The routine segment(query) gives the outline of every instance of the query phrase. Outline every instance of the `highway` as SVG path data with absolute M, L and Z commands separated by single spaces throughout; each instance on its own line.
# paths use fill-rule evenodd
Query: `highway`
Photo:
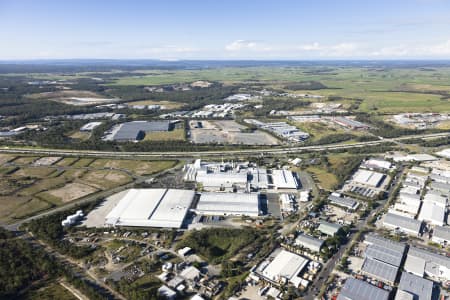
M 239 155 L 252 155 L 259 154 L 268 156 L 293 153 L 308 152 L 318 152 L 322 151 L 333 150 L 357 148 L 380 145 L 393 142 L 394 143 L 404 140 L 422 138 L 437 138 L 450 136 L 450 130 L 449 132 L 428 134 L 411 135 L 394 138 L 383 138 L 373 141 L 350 143 L 327 144 L 311 146 L 296 146 L 284 147 L 262 148 L 237 150 L 207 151 L 195 152 L 191 151 L 183 152 L 126 152 L 104 151 L 78 150 L 35 148 L 5 147 L 0 148 L 0 153 L 26 154 L 37 155 L 76 156 L 97 157 L 132 158 L 156 158 L 160 159 L 161 157 L 168 158 L 192 158 Z

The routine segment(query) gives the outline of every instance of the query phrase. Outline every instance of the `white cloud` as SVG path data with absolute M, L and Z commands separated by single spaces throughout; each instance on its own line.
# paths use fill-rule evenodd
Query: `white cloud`
M 236 40 L 232 42 L 225 46 L 225 50 L 233 52 L 246 51 L 261 51 L 265 52 L 275 50 L 270 46 L 269 46 L 263 42 L 254 41 L 246 40 Z
M 242 40 L 236 40 L 225 46 L 225 49 L 228 51 L 239 51 L 245 49 L 254 49 L 256 46 L 256 42 L 252 41 Z
M 315 43 L 302 45 L 298 47 L 297 46 L 298 50 L 310 51 L 314 51 L 321 50 L 322 48 L 322 46 L 317 42 L 313 42 Z
M 445 41 L 447 42 L 440 43 L 433 45 L 422 47 L 421 51 L 431 56 L 449 56 L 450 54 L 450 40 Z

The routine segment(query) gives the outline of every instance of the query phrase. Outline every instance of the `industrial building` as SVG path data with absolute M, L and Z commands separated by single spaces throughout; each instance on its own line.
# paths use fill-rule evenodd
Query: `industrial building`
M 433 282 L 429 280 L 423 278 L 406 272 L 402 272 L 397 294 L 401 291 L 403 291 L 411 295 L 411 299 L 425 300 L 426 299 L 432 299 L 433 293 Z M 398 298 L 398 294 L 396 298 Z
M 128 122 L 116 125 L 110 130 L 105 133 L 104 140 L 122 142 L 137 141 L 142 140 L 145 136 L 146 132 L 158 132 L 168 131 L 173 129 L 173 125 L 178 121 L 136 121 Z
M 369 276 L 393 285 L 396 280 L 399 269 L 403 259 L 406 245 L 386 239 L 376 235 L 371 234 L 366 236 L 366 243 L 369 244 L 364 254 L 365 259 L 364 260 L 361 271 L 365 274 Z
M 270 189 L 282 191 L 290 190 L 295 191 L 301 186 L 300 182 L 294 172 L 286 170 L 274 170 L 268 171 L 264 168 L 250 167 L 248 163 L 206 163 L 198 159 L 192 164 L 187 164 L 184 168 L 185 174 L 184 181 L 197 182 L 201 184 L 203 189 L 207 191 L 254 191 Z
M 333 117 L 332 120 L 335 123 L 343 127 L 354 130 L 361 130 L 370 128 L 370 126 L 361 122 L 345 117 Z
M 438 280 L 450 280 L 450 258 L 442 255 L 412 246 L 410 246 L 404 267 L 405 271 L 409 272 L 421 277 L 425 274 L 429 276 Z
M 385 174 L 377 172 L 361 169 L 359 169 L 353 176 L 352 180 L 353 182 L 373 187 L 379 187 L 383 182 L 386 176 Z
M 289 124 L 285 122 L 278 122 L 266 123 L 253 119 L 244 119 L 246 123 L 254 125 L 262 129 L 269 131 L 278 136 L 286 140 L 293 142 L 300 142 L 305 140 L 309 138 L 309 134 L 300 130 L 296 127 Z
M 333 204 L 353 211 L 357 209 L 359 205 L 359 202 L 355 199 L 350 197 L 344 196 L 343 197 L 339 194 L 335 193 L 331 193 L 333 194 L 329 195 L 328 199 L 332 205 Z
M 392 164 L 388 161 L 380 159 L 374 158 L 372 158 L 367 160 L 362 163 L 362 166 L 368 169 L 373 169 L 390 170 L 392 166 Z
M 287 170 L 272 170 L 271 177 L 272 181 L 273 182 L 268 185 L 274 189 L 279 190 L 296 190 L 299 188 L 300 184 L 294 172 Z
M 262 262 L 254 271 L 256 275 L 268 281 L 277 285 L 284 284 L 288 282 L 297 287 L 301 285 L 307 285 L 308 281 L 301 278 L 299 274 L 303 272 L 309 263 L 309 260 L 301 256 L 283 249 L 277 249 L 278 253 L 273 256 L 271 255 L 272 260 L 269 259 Z
M 338 233 L 341 228 L 341 226 L 337 224 L 321 221 L 319 226 L 318 229 L 320 232 L 324 234 L 329 236 L 333 236 L 337 233 Z
M 448 226 L 435 226 L 434 230 L 433 231 L 432 241 L 436 243 L 443 244 L 448 244 L 450 241 L 450 227 Z
M 325 241 L 311 236 L 300 233 L 295 240 L 295 245 L 300 246 L 314 252 L 320 252 L 321 249 Z
M 197 214 L 206 215 L 225 215 L 248 216 L 258 216 L 260 213 L 259 194 L 255 193 L 214 193 L 206 192 L 201 194 L 200 198 L 194 210 Z
M 110 212 L 106 217 L 105 224 L 112 226 L 127 226 L 150 227 L 173 228 L 178 228 L 182 227 L 186 215 L 190 208 L 195 196 L 195 192 L 188 190 L 162 189 L 130 189 Z
M 390 229 L 398 230 L 407 234 L 418 236 L 421 231 L 422 226 L 422 222 L 421 221 L 410 218 L 403 216 L 391 213 L 387 213 L 384 218 L 383 225 L 384 226 Z
M 366 282 L 350 277 L 346 281 L 339 294 L 336 300 L 389 300 L 389 292 L 383 289 L 374 286 Z
M 423 201 L 421 209 L 418 218 L 418 220 L 428 222 L 434 225 L 438 225 L 440 226 L 444 225 L 445 214 L 446 212 L 446 208 L 439 205 L 433 202 L 431 202 Z

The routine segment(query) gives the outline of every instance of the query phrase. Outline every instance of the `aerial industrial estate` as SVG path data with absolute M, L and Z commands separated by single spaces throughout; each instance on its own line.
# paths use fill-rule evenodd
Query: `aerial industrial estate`
M 450 64 L 446 61 L 182 61 L 170 60 L 113 60 L 12 62 L 0 60 L 0 299 L 93 299 L 292 300 L 296 299 L 371 300 L 431 300 L 450 299 L 450 229 L 449 208 L 450 186 Z M 241 41 L 228 50 L 244 49 L 256 54 L 259 43 Z M 326 45 L 314 44 L 307 48 L 327 52 Z M 329 47 L 334 53 L 347 47 Z

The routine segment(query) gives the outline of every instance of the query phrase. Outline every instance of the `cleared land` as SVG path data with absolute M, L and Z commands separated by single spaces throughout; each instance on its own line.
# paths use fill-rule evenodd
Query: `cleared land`
M 177 161 L 151 161 L 129 160 L 114 160 L 102 159 L 98 159 L 89 167 L 96 168 L 105 168 L 124 169 L 129 170 L 134 173 L 138 175 L 150 175 L 172 167 L 176 165 Z
M 60 201 L 66 203 L 71 201 L 88 195 L 98 191 L 98 189 L 92 187 L 81 183 L 76 182 L 67 184 L 63 187 L 56 189 L 51 190 L 45 193 L 51 197 L 54 197 Z
M 31 94 L 27 95 L 28 98 L 33 99 L 50 100 L 76 106 L 81 106 L 97 104 L 101 104 L 113 102 L 117 101 L 120 99 L 106 98 L 99 94 L 90 91 L 80 90 L 64 90 L 60 91 L 48 92 Z
M 212 143 L 225 144 L 232 144 L 236 145 L 240 144 L 245 145 L 276 145 L 280 142 L 275 137 L 265 132 L 257 130 L 252 132 L 247 132 L 248 128 L 234 121 L 205 121 L 201 121 L 191 121 L 190 127 L 191 137 L 190 137 L 193 142 L 199 144 L 208 144 Z M 202 124 L 200 129 L 198 125 L 199 122 Z

